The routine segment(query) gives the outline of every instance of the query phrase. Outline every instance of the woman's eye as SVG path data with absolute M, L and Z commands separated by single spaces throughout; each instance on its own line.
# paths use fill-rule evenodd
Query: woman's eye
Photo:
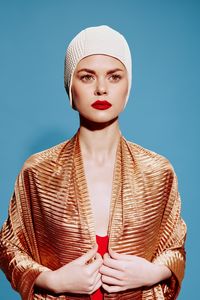
M 112 81 L 119 81 L 121 79 L 121 75 L 115 74 L 114 74 L 110 77 Z
M 80 78 L 81 80 L 85 82 L 90 81 L 93 79 L 92 75 L 86 74 L 88 75 L 82 75 Z

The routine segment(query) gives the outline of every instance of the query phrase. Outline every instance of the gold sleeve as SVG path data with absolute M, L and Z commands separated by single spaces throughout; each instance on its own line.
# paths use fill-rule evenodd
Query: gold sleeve
M 36 244 L 31 216 L 31 203 L 26 199 L 28 199 L 27 195 L 29 191 L 28 182 L 24 177 L 23 172 L 21 172 L 16 180 L 14 193 L 10 201 L 8 217 L 3 226 L 0 233 L 0 267 L 3 271 L 14 289 L 19 292 L 23 300 L 33 299 L 34 288 L 33 288 L 35 279 L 41 272 L 49 269 L 38 263 L 39 257 Z
M 162 282 L 161 285 L 165 299 L 176 299 L 180 291 L 182 281 L 184 277 L 186 257 L 185 244 L 187 229 L 186 225 L 184 221 L 181 217 L 181 202 L 180 195 L 178 189 L 177 177 L 172 167 L 172 179 L 173 177 L 172 185 L 169 197 L 169 200 L 166 205 L 161 228 L 158 249 L 157 253 L 152 262 L 158 264 L 162 264 L 168 267 L 172 272 L 172 276 L 168 279 Z

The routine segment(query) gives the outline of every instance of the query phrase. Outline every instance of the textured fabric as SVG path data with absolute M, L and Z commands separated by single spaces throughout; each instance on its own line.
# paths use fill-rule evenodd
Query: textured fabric
M 129 95 L 131 87 L 132 75 L 132 63 L 130 50 L 128 45 L 123 35 L 106 25 L 100 25 L 102 26 L 90 27 L 85 29 L 78 33 L 73 39 L 70 43 L 67 49 L 65 58 L 64 81 L 66 90 L 69 96 L 70 101 L 70 105 L 72 106 L 72 102 L 71 87 L 73 74 L 76 67 L 80 60 L 87 56 L 95 54 L 103 54 L 108 55 L 114 57 L 118 59 L 123 63 L 126 68 L 128 75 L 128 91 L 124 107 L 125 108 Z
M 44 270 L 54 270 L 81 256 L 93 247 L 96 241 L 94 221 L 87 186 L 79 140 L 79 129 L 71 139 L 44 151 L 31 156 L 25 163 L 16 181 L 15 189 L 9 207 L 9 215 L 1 230 L 0 243 L 0 265 L 13 287 L 20 293 L 23 300 L 38 299 L 90 299 L 90 295 L 75 295 L 69 294 L 56 296 L 47 291 L 38 289 L 33 287 L 35 278 Z M 131 142 L 120 136 L 120 140 L 117 148 L 113 180 L 108 232 L 109 240 L 109 245 L 115 252 L 133 255 L 137 255 L 157 264 L 164 264 L 172 270 L 173 274 L 170 279 L 151 287 L 125 291 L 120 293 L 105 294 L 104 299 L 120 299 L 149 300 L 176 299 L 180 290 L 181 283 L 184 276 L 185 260 L 184 244 L 186 235 L 186 225 L 180 215 L 180 197 L 178 191 L 177 178 L 172 166 L 168 160 L 162 156 Z
M 103 237 L 96 235 L 96 239 L 98 246 L 98 253 L 100 253 L 102 257 L 103 257 L 103 256 L 107 251 L 108 253 L 108 236 L 103 236 Z M 100 288 L 91 295 L 91 300 L 102 300 L 103 298 L 103 290 L 104 289 Z

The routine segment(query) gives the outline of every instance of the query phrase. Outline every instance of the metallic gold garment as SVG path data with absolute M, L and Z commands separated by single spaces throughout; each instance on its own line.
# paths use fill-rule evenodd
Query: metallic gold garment
M 35 299 L 90 299 L 90 295 L 78 295 L 72 294 L 54 295 L 47 291 L 34 288 L 34 282 L 39 273 L 45 270 L 54 270 L 79 257 L 91 248 L 95 242 L 95 233 L 93 216 L 89 199 L 79 140 L 79 129 L 74 136 L 69 140 L 32 156 L 26 161 L 16 181 L 15 188 L 9 207 L 9 215 L 1 230 L 0 243 L 0 266 L 5 273 L 13 288 L 19 292 L 23 300 Z M 166 265 L 172 270 L 173 274 L 171 278 L 157 285 L 118 293 L 105 294 L 105 299 L 120 299 L 149 300 L 176 299 L 180 290 L 181 283 L 184 276 L 185 262 L 185 255 L 184 244 L 186 236 L 186 225 L 180 215 L 180 197 L 178 191 L 177 178 L 172 166 L 166 158 L 129 141 L 121 136 L 117 149 L 113 180 L 108 233 L 109 237 L 109 246 L 116 252 L 141 256 L 152 262 Z

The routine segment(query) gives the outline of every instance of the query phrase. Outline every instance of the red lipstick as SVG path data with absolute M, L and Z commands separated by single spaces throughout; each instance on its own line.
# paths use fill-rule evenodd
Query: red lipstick
M 105 110 L 111 107 L 112 105 L 112 104 L 105 100 L 98 100 L 91 104 L 92 107 L 99 110 Z

